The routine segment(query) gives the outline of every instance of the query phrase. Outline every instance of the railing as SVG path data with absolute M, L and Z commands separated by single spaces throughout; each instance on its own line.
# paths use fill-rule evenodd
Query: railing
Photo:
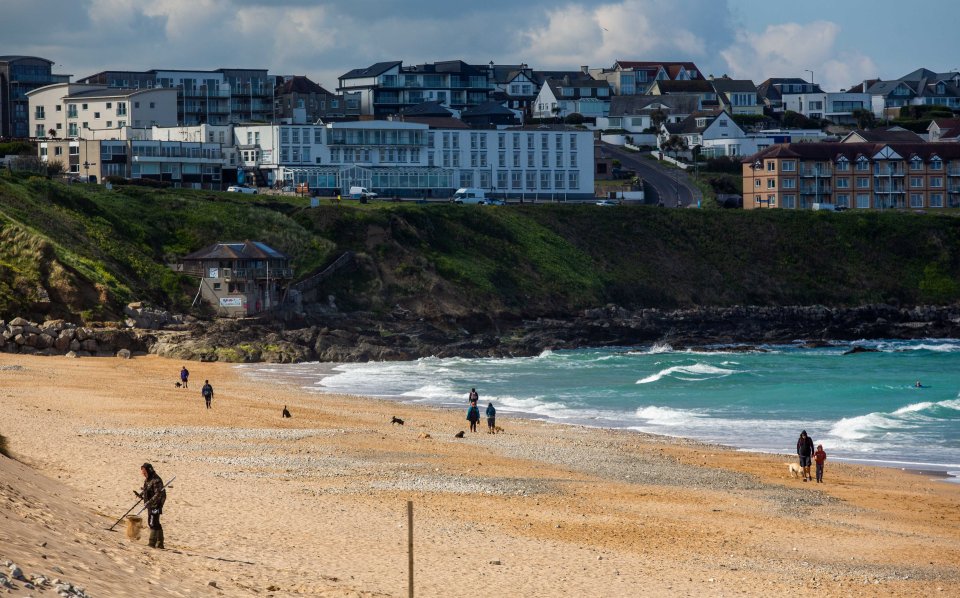
M 800 191 L 801 194 L 813 195 L 816 194 L 827 195 L 832 193 L 832 190 L 830 186 L 824 186 L 820 187 L 802 187 Z
M 832 169 L 828 168 L 819 169 L 805 168 L 801 170 L 801 176 L 806 177 L 832 177 Z
M 273 279 L 287 279 L 292 278 L 292 269 L 288 268 L 224 268 L 222 271 L 222 277 L 226 280 L 236 281 L 257 280 L 270 278 Z

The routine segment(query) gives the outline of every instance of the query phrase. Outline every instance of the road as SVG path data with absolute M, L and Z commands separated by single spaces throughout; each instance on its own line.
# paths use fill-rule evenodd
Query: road
M 698 207 L 698 201 L 701 196 L 699 191 L 690 180 L 686 172 L 677 168 L 668 168 L 663 166 L 658 162 L 645 157 L 644 154 L 628 151 L 621 147 L 604 143 L 604 149 L 608 151 L 611 156 L 621 162 L 622 168 L 635 171 L 640 178 L 650 185 L 656 194 L 656 198 L 647 198 L 646 203 L 656 204 L 660 202 L 667 207 Z

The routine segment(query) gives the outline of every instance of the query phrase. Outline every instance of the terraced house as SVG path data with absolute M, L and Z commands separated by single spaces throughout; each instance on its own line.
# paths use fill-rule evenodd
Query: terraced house
M 815 204 L 828 204 L 840 209 L 922 209 L 960 208 L 960 145 L 947 143 L 796 143 L 776 145 L 754 154 L 742 162 L 744 208 L 811 209 Z

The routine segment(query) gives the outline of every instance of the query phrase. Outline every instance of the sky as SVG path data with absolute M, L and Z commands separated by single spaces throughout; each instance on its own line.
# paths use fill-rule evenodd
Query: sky
M 54 72 L 74 75 L 74 80 L 105 70 L 264 68 L 274 75 L 306 75 L 333 92 L 340 74 L 378 62 L 400 60 L 409 65 L 456 59 L 475 64 L 526 64 L 539 69 L 576 69 L 581 66 L 610 67 L 617 60 L 652 61 L 693 61 L 705 75 L 751 79 L 757 84 L 770 77 L 801 77 L 819 83 L 827 91 L 839 91 L 869 78 L 894 79 L 921 67 L 940 72 L 960 70 L 960 38 L 953 30 L 960 17 L 960 4 L 952 0 L 927 0 L 916 4 L 890 0 L 805 0 L 790 3 L 774 0 L 485 0 L 478 2 L 411 0 L 0 0 L 0 55 L 35 55 L 55 61 Z

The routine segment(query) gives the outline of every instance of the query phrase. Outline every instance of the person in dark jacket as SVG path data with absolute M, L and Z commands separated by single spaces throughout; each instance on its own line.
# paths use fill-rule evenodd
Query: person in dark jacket
M 479 409 L 476 403 L 472 403 L 468 410 L 466 419 L 470 422 L 470 432 L 477 432 L 477 424 L 480 418 L 480 414 Z
M 213 396 L 213 389 L 209 382 L 209 380 L 205 380 L 205 384 L 203 386 L 201 390 L 207 409 L 211 409 L 211 403 Z
M 491 401 L 487 407 L 485 413 L 487 418 L 488 428 L 488 433 L 495 433 L 495 421 L 496 411 Z
M 183 388 L 188 388 L 189 372 L 185 366 L 183 366 L 180 373 L 181 384 Z
M 150 463 L 144 463 L 141 467 L 141 472 L 145 479 L 141 493 L 136 493 L 143 501 L 148 513 L 148 526 L 150 530 L 149 547 L 164 549 L 164 537 L 160 517 L 166 497 L 166 493 L 163 482 Z
M 799 457 L 800 465 L 803 470 L 804 482 L 812 480 L 810 469 L 811 463 L 814 453 L 814 443 L 803 429 L 797 442 L 797 453 Z

